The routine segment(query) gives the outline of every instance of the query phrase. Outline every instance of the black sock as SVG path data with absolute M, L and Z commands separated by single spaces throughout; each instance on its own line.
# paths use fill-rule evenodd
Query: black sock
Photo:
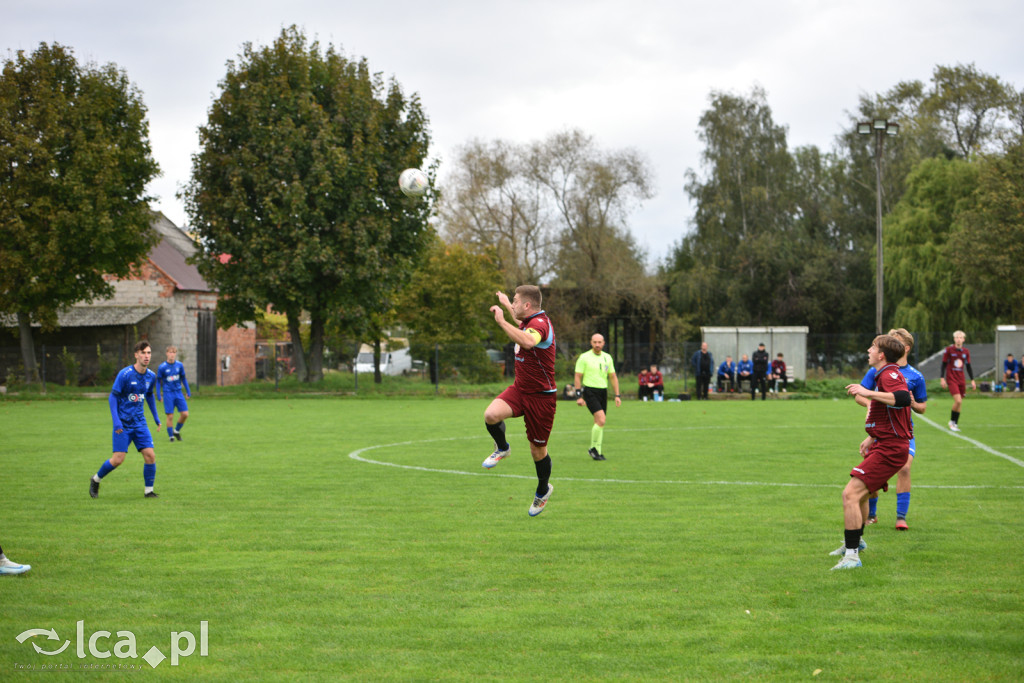
M 501 450 L 509 450 L 509 445 L 505 437 L 505 423 L 503 421 L 493 425 L 486 424 L 487 431 L 489 432 L 497 447 Z
M 551 472 L 551 460 L 549 455 L 540 461 L 535 461 L 535 465 L 538 478 L 537 496 L 542 497 L 547 495 L 549 480 Z
M 851 530 L 847 528 L 844 532 L 845 542 L 845 547 L 848 549 L 858 549 L 862 532 L 861 530 L 855 529 Z
M 959 415 L 960 417 L 960 412 L 956 411 L 951 411 L 951 421 L 955 423 L 958 423 Z

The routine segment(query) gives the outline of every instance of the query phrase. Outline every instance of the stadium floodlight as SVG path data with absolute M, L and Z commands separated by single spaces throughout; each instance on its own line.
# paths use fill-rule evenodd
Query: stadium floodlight
M 882 320 L 883 306 L 883 256 L 882 233 L 882 189 L 881 178 L 882 154 L 885 136 L 895 137 L 899 130 L 899 124 L 883 118 L 876 118 L 871 121 L 857 123 L 857 133 L 863 135 L 875 135 L 876 205 L 876 334 L 883 334 Z

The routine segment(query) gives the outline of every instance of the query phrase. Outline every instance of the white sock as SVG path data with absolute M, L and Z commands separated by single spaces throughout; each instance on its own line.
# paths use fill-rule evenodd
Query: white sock
M 98 477 L 99 476 L 95 474 L 92 476 L 92 480 L 96 483 L 100 483 L 101 481 L 102 480 Z
M 144 493 L 150 493 L 154 491 L 154 487 L 152 486 L 147 486 L 145 487 L 144 488 Z

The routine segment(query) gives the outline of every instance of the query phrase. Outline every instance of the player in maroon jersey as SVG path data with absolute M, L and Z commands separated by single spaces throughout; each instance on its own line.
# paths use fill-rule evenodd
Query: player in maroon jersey
M 539 287 L 524 284 L 517 288 L 511 302 L 503 291 L 497 293 L 498 301 L 512 315 L 513 323 L 506 322 L 501 306 L 490 306 L 496 322 L 515 344 L 515 382 L 493 400 L 485 412 L 485 425 L 495 444 L 495 450 L 482 464 L 483 468 L 491 469 L 509 455 L 510 447 L 505 437 L 505 419 L 523 416 L 538 479 L 534 501 L 529 510 L 530 516 L 536 516 L 543 511 L 553 490 L 550 483 L 551 461 L 547 447 L 557 405 L 557 386 L 555 380 L 555 337 L 552 324 L 541 307 L 542 296 Z
M 950 420 L 948 426 L 952 431 L 957 432 L 961 431 L 958 424 L 963 398 L 965 394 L 966 384 L 964 373 L 965 369 L 970 378 L 972 391 L 977 389 L 970 362 L 970 351 L 963 346 L 965 339 L 965 333 L 959 329 L 953 333 L 954 344 L 947 347 L 943 355 L 940 385 L 948 389 L 953 398 L 953 403 Z
M 864 460 L 850 471 L 850 480 L 842 493 L 845 532 L 844 545 L 830 554 L 844 556 L 833 569 L 849 569 L 862 566 L 858 552 L 867 547 L 862 537 L 868 513 L 868 498 L 874 491 L 887 490 L 887 481 L 900 470 L 909 458 L 909 446 L 913 433 L 910 413 L 911 395 L 904 377 L 896 363 L 903 355 L 906 346 L 898 338 L 888 335 L 878 335 L 868 350 L 869 364 L 876 369 L 876 390 L 871 390 L 858 383 L 846 385 L 847 393 L 855 397 L 862 396 L 871 400 L 868 410 L 865 428 L 870 438 L 863 441 L 859 447 Z

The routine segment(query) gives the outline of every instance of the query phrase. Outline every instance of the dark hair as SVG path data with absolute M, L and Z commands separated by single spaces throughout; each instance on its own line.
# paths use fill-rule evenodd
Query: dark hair
M 893 363 L 899 360 L 902 356 L 906 347 L 898 337 L 886 334 L 877 336 L 873 343 L 883 354 L 887 362 Z
M 540 310 L 542 302 L 542 297 L 540 288 L 533 285 L 522 285 L 516 288 L 515 293 L 519 294 L 522 301 L 524 299 L 531 302 L 536 310 Z
M 136 343 L 134 347 L 133 352 L 137 352 L 142 351 L 151 346 L 148 341 L 143 340 Z

